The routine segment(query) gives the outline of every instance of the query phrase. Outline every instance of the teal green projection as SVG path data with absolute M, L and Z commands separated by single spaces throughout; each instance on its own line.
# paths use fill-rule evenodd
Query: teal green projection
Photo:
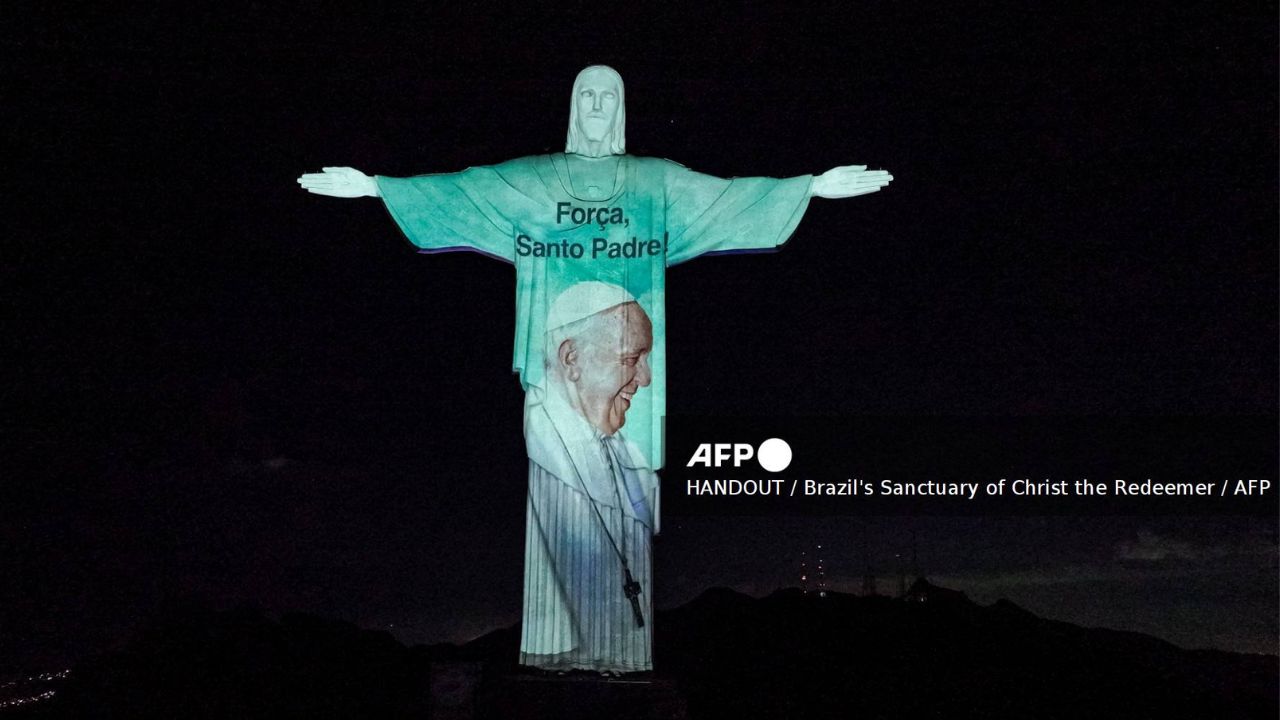
M 393 217 L 413 243 L 428 251 L 468 247 L 516 264 L 516 327 L 513 366 L 526 390 L 546 384 L 543 351 L 547 312 L 552 301 L 571 286 L 589 279 L 619 286 L 636 298 L 653 325 L 654 344 L 648 360 L 653 374 L 652 386 L 634 398 L 626 419 L 628 436 L 641 446 L 653 469 L 661 466 L 660 421 L 665 412 L 665 267 L 706 253 L 773 248 L 787 239 L 798 223 L 809 201 L 810 175 L 784 180 L 764 178 L 722 179 L 700 174 L 666 160 L 623 155 L 597 159 L 561 154 L 525 158 L 456 173 L 401 179 L 377 177 L 378 187 Z
M 583 70 L 574 82 L 565 153 L 533 156 L 452 173 L 403 178 L 371 177 L 351 168 L 333 167 L 302 175 L 297 182 L 310 193 L 336 197 L 380 196 L 400 229 L 423 253 L 470 249 L 513 264 L 516 270 L 516 326 L 512 364 L 525 390 L 524 433 L 529 460 L 520 664 L 555 671 L 581 669 L 611 674 L 652 670 L 652 537 L 660 528 L 660 493 L 656 470 L 662 465 L 662 420 L 666 411 L 665 268 L 704 254 L 771 249 L 787 241 L 813 197 L 844 198 L 875 192 L 893 180 L 889 173 L 860 166 L 837 167 L 817 177 L 724 179 L 700 174 L 668 160 L 626 155 L 624 85 L 615 70 L 599 65 Z

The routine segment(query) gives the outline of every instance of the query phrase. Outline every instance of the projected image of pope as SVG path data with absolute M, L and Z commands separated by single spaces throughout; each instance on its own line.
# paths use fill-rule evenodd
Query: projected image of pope
M 651 668 L 652 595 L 651 536 L 656 530 L 658 480 L 640 448 L 626 439 L 623 430 L 633 400 L 653 380 L 649 360 L 653 340 L 651 320 L 638 301 L 621 286 L 587 280 L 567 288 L 550 306 L 544 345 L 546 387 L 530 393 L 525 412 L 526 445 L 531 464 L 527 506 L 524 609 L 521 644 L 521 664 L 550 669 L 604 669 L 610 672 L 644 671 Z
M 565 150 L 449 172 L 404 178 L 368 175 L 349 167 L 328 167 L 297 179 L 307 192 L 334 197 L 378 197 L 407 238 L 424 254 L 468 249 L 515 265 L 515 334 L 511 365 L 525 391 L 526 443 L 529 454 L 529 494 L 521 664 L 547 669 L 582 669 L 609 673 L 652 670 L 648 538 L 659 527 L 654 470 L 660 468 L 666 407 L 665 269 L 701 256 L 777 249 L 791 237 L 814 198 L 851 198 L 878 192 L 893 180 L 889 172 L 860 165 L 838 166 L 817 175 L 724 178 L 700 173 L 666 159 L 626 154 L 627 92 L 616 70 L 595 64 L 578 73 L 571 88 Z M 862 242 L 875 242 L 874 234 L 862 232 Z
M 579 416 L 604 436 L 612 436 L 625 425 L 627 411 L 640 388 L 649 386 L 653 377 L 647 361 L 653 342 L 651 321 L 639 303 L 623 288 L 600 282 L 582 282 L 568 289 L 552 304 L 548 317 L 544 361 L 548 371 L 548 392 L 567 402 Z

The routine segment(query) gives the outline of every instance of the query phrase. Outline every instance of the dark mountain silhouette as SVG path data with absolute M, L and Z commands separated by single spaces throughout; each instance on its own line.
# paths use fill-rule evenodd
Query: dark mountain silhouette
M 427 706 L 428 662 L 424 648 L 405 648 L 387 633 L 364 630 L 351 624 L 300 614 L 287 614 L 276 621 L 253 609 L 213 612 L 196 606 L 168 607 L 122 651 L 99 656 L 75 667 L 56 697 L 16 717 L 117 718 L 374 718 L 423 717 Z
M 656 624 L 657 686 L 683 696 L 684 710 L 664 699 L 663 710 L 642 707 L 644 694 L 630 686 L 624 717 L 757 718 L 842 717 L 883 718 L 1276 718 L 1280 688 L 1278 657 L 1184 649 L 1139 633 L 1087 628 L 1040 618 L 1008 601 L 980 607 L 962 594 L 919 580 L 903 599 L 828 594 L 821 598 L 788 589 L 758 600 L 726 589 L 711 589 L 683 607 L 659 613 Z M 519 627 L 496 631 L 465 645 L 405 648 L 385 633 L 362 630 L 350 624 L 293 614 L 274 621 L 255 611 L 212 612 L 187 608 L 159 618 L 124 651 L 99 657 L 77 667 L 55 698 L 12 714 L 16 717 L 189 718 L 372 718 L 484 716 L 484 708 L 502 707 L 502 717 L 556 717 L 545 708 L 512 716 L 514 704 L 491 701 L 515 687 L 526 697 L 545 691 L 568 699 L 609 694 L 602 684 L 580 678 L 523 682 L 515 665 Z M 441 694 L 453 704 L 442 710 Z
M 1143 634 L 1091 629 L 1039 618 L 1006 600 L 983 608 L 959 593 L 920 581 L 911 587 L 906 600 L 829 594 L 821 599 L 791 589 L 757 601 L 723 590 L 710 592 L 663 617 L 657 646 L 662 670 L 679 678 L 694 718 L 764 717 L 1135 718 L 1275 718 L 1277 710 L 1277 658 L 1210 651 L 1188 651 Z

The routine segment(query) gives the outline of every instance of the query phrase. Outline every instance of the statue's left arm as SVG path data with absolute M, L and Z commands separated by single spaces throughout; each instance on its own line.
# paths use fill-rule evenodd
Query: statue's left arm
M 836 167 L 814 178 L 811 188 L 811 196 L 833 199 L 848 198 L 875 192 L 888 185 L 894 177 L 885 170 L 868 170 L 866 165 Z
M 675 163 L 668 163 L 664 181 L 668 228 L 670 236 L 667 252 L 667 264 L 672 265 L 706 254 L 771 250 L 785 243 L 798 225 L 812 197 L 836 198 L 851 197 L 876 191 L 893 179 L 884 171 L 867 171 L 865 166 L 838 167 L 816 177 L 805 175 L 785 179 L 754 177 L 725 179 L 694 172 Z

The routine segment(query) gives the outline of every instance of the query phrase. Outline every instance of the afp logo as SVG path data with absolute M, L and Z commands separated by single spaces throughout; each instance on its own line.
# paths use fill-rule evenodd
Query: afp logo
M 770 438 L 761 443 L 758 449 L 747 443 L 702 443 L 696 449 L 686 466 L 720 467 L 731 462 L 733 467 L 741 467 L 742 463 L 755 457 L 761 467 L 770 472 L 779 472 L 786 469 L 792 461 L 792 451 L 787 441 L 777 438 Z

